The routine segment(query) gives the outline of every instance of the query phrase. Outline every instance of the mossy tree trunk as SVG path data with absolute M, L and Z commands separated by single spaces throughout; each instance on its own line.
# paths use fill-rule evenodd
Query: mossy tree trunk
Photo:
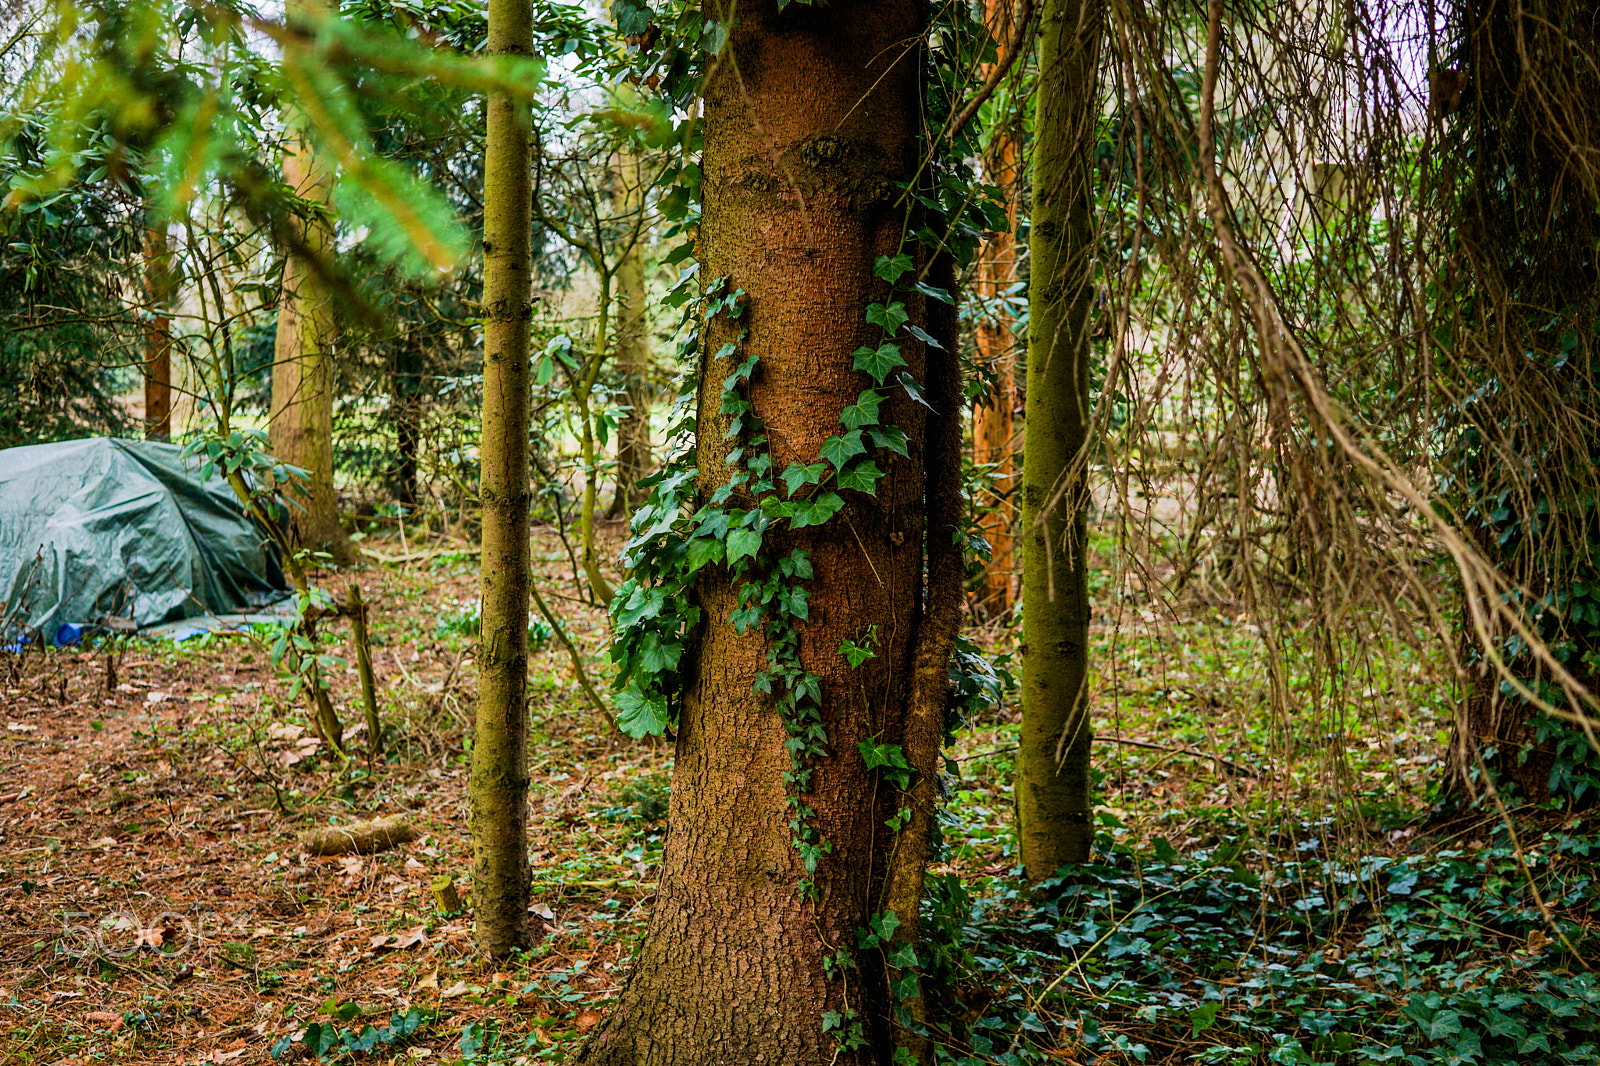
M 864 765 L 860 741 L 906 742 L 924 555 L 924 411 L 897 389 L 879 415 L 908 434 L 910 458 L 884 455 L 875 498 L 847 490 L 845 507 L 821 528 L 770 527 L 761 551 L 776 559 L 803 548 L 812 560 L 808 619 L 796 624 L 800 665 L 819 679 L 827 751 L 812 762 L 811 790 L 799 797 L 827 848 L 814 873 L 819 898 L 810 901 L 797 889 L 808 873 L 792 841 L 786 790 L 789 733 L 771 697 L 756 693 L 756 677 L 768 669 L 768 641 L 757 628 L 740 635 L 732 623 L 742 583 L 719 566 L 701 572 L 696 595 L 705 619 L 683 693 L 667 843 L 650 925 L 618 1002 L 576 1059 L 592 1066 L 709 1066 L 888 1063 L 894 1051 L 881 954 L 858 952 L 861 969 L 831 978 L 824 960 L 856 945 L 856 935 L 882 907 L 895 835 L 884 827 L 901 798 Z M 760 357 L 749 391 L 777 472 L 792 462 L 816 463 L 824 441 L 843 433 L 839 415 L 872 381 L 852 368 L 856 349 L 881 342 L 882 332 L 864 318 L 869 303 L 888 294 L 873 277 L 875 258 L 899 253 L 906 219 L 900 188 L 916 171 L 923 6 L 913 0 L 848 0 L 828 6 L 756 0 L 739 6 L 728 48 L 716 61 L 706 96 L 701 278 L 725 278 L 749 294 L 743 317 L 710 321 L 702 351 L 698 467 L 705 497 L 728 480 L 728 416 L 720 415 L 723 381 L 748 354 Z M 865 1047 L 838 1048 L 827 1013 L 860 1021 Z M 854 670 L 840 653 L 843 641 L 873 642 L 878 655 Z M 901 336 L 908 373 L 923 381 L 927 352 Z M 929 321 L 920 297 L 904 298 L 913 321 Z M 925 418 L 960 418 L 954 403 Z M 712 3 L 706 14 L 725 21 L 731 14 Z
M 275 458 L 307 471 L 307 480 L 292 487 L 288 494 L 297 506 L 289 518 L 296 544 L 331 554 L 337 563 L 353 561 L 354 548 L 340 524 L 333 477 L 334 309 L 327 287 L 306 257 L 326 258 L 333 252 L 333 232 L 327 213 L 333 176 L 315 152 L 310 131 L 302 124 L 292 135 L 282 166 L 284 182 L 307 206 L 290 221 L 297 247 L 287 251 L 282 275 L 274 353 L 270 409 L 269 446 Z M 289 0 L 285 16 L 291 24 L 326 13 L 325 0 Z
M 1086 471 L 1089 413 L 1089 314 L 1092 303 L 1093 211 L 1092 167 L 1098 109 L 1096 70 L 1104 11 L 1101 0 L 1048 0 L 1042 5 L 1032 182 L 1030 313 L 1021 521 L 1023 584 L 1022 719 L 1016 767 L 1017 832 L 1026 876 L 1035 881 L 1048 877 L 1062 864 L 1087 859 L 1093 831 L 1089 773 L 1092 727 L 1087 698 L 1089 604 L 1086 579 Z
M 473 902 L 478 943 L 486 953 L 500 957 L 527 943 L 528 869 L 526 851 L 527 792 L 526 731 L 531 489 L 529 473 L 529 334 L 531 299 L 531 122 L 528 104 L 493 94 L 488 100 L 484 209 L 484 396 L 481 459 L 482 553 L 478 701 L 469 789 L 470 817 L 474 848 Z M 532 55 L 531 7 L 518 0 L 490 0 L 488 45 L 491 55 Z

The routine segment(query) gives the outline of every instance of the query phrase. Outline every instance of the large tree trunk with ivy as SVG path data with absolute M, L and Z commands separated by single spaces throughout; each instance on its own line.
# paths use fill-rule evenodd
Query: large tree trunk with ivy
M 684 649 L 669 832 L 651 922 L 618 1003 L 578 1056 L 580 1063 L 625 1066 L 888 1063 L 893 1051 L 883 949 L 856 946 L 883 907 L 901 792 L 867 764 L 859 744 L 893 762 L 907 738 L 923 567 L 925 419 L 961 417 L 953 400 L 929 415 L 898 386 L 897 372 L 922 382 L 929 353 L 900 329 L 899 312 L 926 323 L 927 310 L 906 274 L 897 293 L 873 275 L 880 258 L 900 254 L 907 218 L 901 187 L 917 171 L 921 5 L 913 0 L 866 0 L 823 6 L 760 0 L 742 6 L 706 94 L 701 276 L 718 293 L 717 278 L 749 295 L 713 304 L 700 356 L 697 485 L 684 489 L 703 510 L 664 551 L 619 589 L 617 615 L 697 610 L 699 629 Z M 704 550 L 708 560 L 693 580 L 693 604 L 663 590 L 663 572 Z M 659 486 L 634 528 L 677 519 L 679 501 Z M 888 321 L 905 368 L 875 362 L 886 333 Z M 901 430 L 910 446 L 895 454 Z
M 1086 471 L 1089 419 L 1089 315 L 1092 304 L 1093 224 L 1093 150 L 1098 113 L 1096 68 L 1103 17 L 1102 0 L 1046 0 L 1042 8 L 1032 183 L 1030 309 L 1026 421 L 1021 515 L 1023 580 L 1022 719 L 1016 765 L 1017 832 L 1026 876 L 1033 881 L 1049 877 L 1061 864 L 1086 860 L 1093 833 L 1089 773 L 1092 727 L 1087 695 L 1089 605 L 1086 578 Z
M 493 94 L 488 100 L 484 209 L 484 387 L 480 493 L 482 512 L 481 601 L 478 701 L 469 791 L 471 829 L 474 843 L 473 897 L 478 943 L 483 950 L 498 957 L 526 944 L 529 879 L 526 852 L 526 703 L 530 583 L 529 336 L 531 288 L 531 124 L 528 104 Z M 492 55 L 532 55 L 531 8 L 517 0 L 491 0 L 487 44 Z
M 974 463 L 992 466 L 992 488 L 979 527 L 992 550 L 978 597 L 980 611 L 988 617 L 1003 617 L 1014 605 L 1016 580 L 1015 523 L 1016 456 L 1015 407 L 1017 400 L 1014 320 L 1007 295 L 1018 277 L 1015 234 L 1017 219 L 1021 131 L 1008 122 L 993 131 L 983 159 L 985 179 L 1002 189 L 1006 203 L 1007 229 L 986 239 L 979 253 L 974 293 L 984 306 L 975 333 L 977 362 L 989 379 L 987 390 L 974 402 L 972 428 Z M 1014 0 L 985 0 L 985 23 L 999 48 L 994 65 L 985 65 L 979 72 L 986 82 L 995 67 L 1008 64 L 1016 11 Z M 1012 65 L 1016 83 L 1020 83 L 1022 63 Z
M 1447 138 L 1438 184 L 1455 218 L 1457 263 L 1439 275 L 1456 288 L 1435 304 L 1447 317 L 1434 334 L 1453 338 L 1451 354 L 1465 377 L 1462 436 L 1450 473 L 1457 503 L 1480 547 L 1525 592 L 1514 600 L 1528 606 L 1528 624 L 1590 691 L 1595 691 L 1600 650 L 1600 611 L 1591 600 L 1596 587 L 1594 500 L 1599 497 L 1600 407 L 1595 360 L 1600 344 L 1600 82 L 1600 18 L 1587 0 L 1524 0 L 1519 5 L 1469 0 L 1456 8 L 1464 43 L 1458 68 L 1433 72 L 1433 107 Z M 1528 800 L 1573 793 L 1584 762 L 1598 758 L 1580 731 L 1546 718 L 1521 696 L 1507 689 L 1470 627 L 1462 638 L 1471 673 L 1447 759 L 1448 784 L 1466 794 L 1480 795 L 1483 768 Z M 1526 642 L 1505 632 L 1489 632 L 1491 646 L 1518 679 L 1558 705 L 1567 700 L 1526 650 Z
M 333 178 L 312 146 L 310 131 L 303 127 L 293 134 L 282 165 L 284 182 L 308 207 L 289 222 L 295 243 L 286 253 L 278 307 L 270 407 L 269 445 L 275 458 L 304 470 L 307 478 L 291 487 L 288 494 L 296 505 L 290 517 L 298 545 L 331 554 L 336 562 L 347 563 L 354 558 L 353 546 L 341 526 L 334 486 L 332 437 L 334 374 L 332 347 L 335 336 L 331 295 L 308 256 L 325 260 L 333 251 L 332 228 L 325 215 Z M 290 0 L 286 10 L 288 22 L 304 21 L 324 11 L 322 0 Z

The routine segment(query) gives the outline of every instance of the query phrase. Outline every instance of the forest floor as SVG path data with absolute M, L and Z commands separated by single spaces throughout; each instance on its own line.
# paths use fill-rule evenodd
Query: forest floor
M 366 738 L 350 729 L 354 764 L 342 767 L 318 744 L 258 640 L 239 635 L 177 644 L 137 640 L 116 652 L 70 648 L 0 660 L 0 1063 L 253 1063 L 302 1056 L 556 1062 L 601 1018 L 648 913 L 665 824 L 670 749 L 617 736 L 586 704 L 561 642 L 546 639 L 532 656 L 531 823 L 536 946 L 507 964 L 486 963 L 473 950 L 470 913 L 438 914 L 431 885 L 442 874 L 469 886 L 471 851 L 465 804 L 474 685 L 476 560 L 458 545 L 366 541 L 390 560 L 350 574 L 373 607 L 372 640 L 387 751 L 373 770 L 359 757 Z M 1329 951 L 1358 956 L 1372 916 L 1306 887 L 1313 861 L 1355 856 L 1402 887 L 1413 856 L 1493 850 L 1492 833 L 1469 830 L 1425 843 L 1420 819 L 1439 774 L 1442 721 L 1426 662 L 1374 690 L 1371 721 L 1269 723 L 1264 678 L 1247 667 L 1260 632 L 1229 605 L 1196 601 L 1191 617 L 1097 617 L 1095 697 L 1105 870 L 1092 901 L 1100 917 L 1082 926 L 1064 887 L 1048 935 L 1018 885 L 1009 822 L 1015 704 L 994 708 L 961 732 L 953 758 L 940 903 L 952 917 L 950 1012 L 959 1022 L 960 1062 L 1297 1062 L 1263 1020 L 1287 1011 L 1289 1030 L 1328 1034 L 1312 1009 L 1356 1010 L 1309 1002 L 1251 1001 L 1252 964 L 1141 980 L 1119 970 L 1118 956 L 1158 958 L 1150 925 L 1211 913 L 1225 949 L 1208 940 L 1184 950 L 1251 955 L 1324 984 Z M 560 540 L 536 536 L 537 579 L 604 688 L 605 615 L 578 597 Z M 1381 1061 L 1421 1024 L 1420 1047 L 1445 1047 L 1453 1033 L 1402 1010 L 1433 981 L 1384 992 L 1381 977 L 1343 974 L 1393 1026 L 1362 1029 L 1374 1053 L 1363 1060 L 1335 1041 L 1326 1061 Z M 373 856 L 308 857 L 297 842 L 303 829 L 404 813 L 419 839 Z M 1519 927 L 1472 949 L 1495 964 L 1545 945 Z M 1260 916 L 1298 909 L 1306 919 L 1273 949 Z M 354 669 L 332 679 L 347 724 L 361 721 Z M 1126 992 L 1167 981 L 1165 1014 Z M 1412 952 L 1391 922 L 1370 953 Z M 1012 634 L 998 627 L 980 634 L 1004 667 Z M 1090 1022 L 1063 1004 L 1068 991 L 1106 1021 Z M 1190 917 L 1160 911 L 1164 896 L 1187 900 Z M 1287 855 L 1280 889 L 1260 874 Z M 339 653 L 353 660 L 343 626 L 330 624 Z M 1223 999 L 1238 995 L 1239 1012 L 1217 1018 Z M 1590 933 L 1594 918 L 1561 900 Z

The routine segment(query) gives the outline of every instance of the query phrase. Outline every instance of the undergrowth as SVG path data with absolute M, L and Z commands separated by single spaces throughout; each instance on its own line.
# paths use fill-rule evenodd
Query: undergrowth
M 1257 846 L 1241 831 L 1185 856 L 1163 838 L 1135 848 L 1127 831 L 1112 823 L 1098 836 L 1095 858 L 1028 892 L 1011 879 L 995 878 L 975 896 L 954 876 L 939 880 L 929 927 L 940 932 L 950 1032 L 939 1061 L 968 1064 L 1197 1062 L 1233 1066 L 1262 1063 L 1320 1066 L 1389 1062 L 1407 1064 L 1600 1063 L 1600 982 L 1586 964 L 1600 944 L 1600 888 L 1592 874 L 1600 837 L 1594 824 L 1569 816 L 1522 833 L 1520 851 L 1504 824 L 1481 825 L 1413 853 L 1395 854 L 1379 840 L 1368 854 L 1308 859 L 1318 826 L 1279 846 Z

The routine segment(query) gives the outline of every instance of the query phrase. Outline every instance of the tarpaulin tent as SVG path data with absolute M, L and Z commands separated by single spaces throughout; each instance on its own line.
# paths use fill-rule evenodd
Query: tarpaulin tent
M 228 483 L 218 475 L 201 482 L 198 459 L 186 459 L 177 445 L 102 438 L 0 449 L 0 638 L 9 643 L 26 636 L 61 643 L 82 628 L 122 619 L 121 628 L 152 626 L 196 616 L 246 610 L 283 598 L 287 586 L 270 542 L 245 513 Z

